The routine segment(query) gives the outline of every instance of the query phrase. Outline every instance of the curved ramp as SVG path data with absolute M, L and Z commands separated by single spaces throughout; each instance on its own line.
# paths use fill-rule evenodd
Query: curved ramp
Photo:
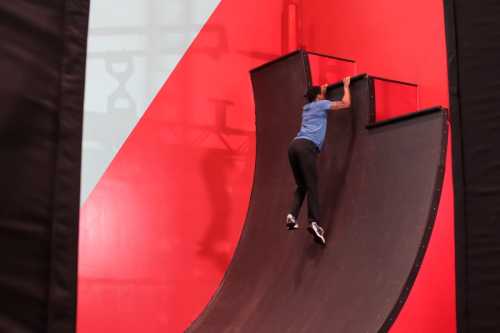
M 306 54 L 297 52 L 251 71 L 256 108 L 257 152 L 254 186 L 245 226 L 233 260 L 218 291 L 206 309 L 187 331 L 192 332 L 273 332 L 334 332 L 353 333 L 386 331 L 398 313 L 417 274 L 434 221 L 442 184 L 448 124 L 445 111 L 438 108 L 377 124 L 369 125 L 374 116 L 373 80 L 365 75 L 352 79 L 352 109 L 331 113 L 326 143 L 320 159 L 320 175 L 321 221 L 327 230 L 327 247 L 322 247 L 313 242 L 306 231 L 305 206 L 299 220 L 302 229 L 288 232 L 284 225 L 284 217 L 288 211 L 294 187 L 293 178 L 287 161 L 287 147 L 300 125 L 300 111 L 304 102 L 302 95 L 310 79 Z M 329 97 L 341 97 L 342 91 L 340 84 L 329 87 Z

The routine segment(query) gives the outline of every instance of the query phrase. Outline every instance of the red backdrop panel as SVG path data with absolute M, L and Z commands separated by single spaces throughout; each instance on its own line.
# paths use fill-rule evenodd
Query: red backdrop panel
M 373 75 L 405 82 L 417 83 L 420 88 L 420 107 L 425 108 L 436 105 L 448 106 L 447 65 L 443 6 L 442 1 L 432 0 L 410 1 L 386 0 L 373 1 L 369 0 L 336 1 L 316 0 L 303 0 L 301 4 L 300 43 L 309 50 L 355 60 L 358 65 L 358 73 L 366 72 Z
M 434 0 L 425 0 L 414 2 L 391 0 L 372 1 L 368 0 L 340 1 L 309 0 L 302 2 L 300 44 L 313 51 L 356 60 L 359 73 L 367 72 L 373 75 L 418 84 L 418 104 L 421 109 L 440 104 L 448 108 L 447 60 L 445 38 L 443 2 Z M 419 275 L 409 298 L 392 330 L 394 332 L 421 332 L 430 333 L 455 332 L 454 246 L 453 205 L 453 194 L 450 165 L 448 157 L 446 180 L 444 186 L 434 232 Z M 396 116 L 408 112 L 408 108 L 393 107 L 391 101 L 389 115 L 383 106 L 378 106 L 381 118 Z
M 222 2 L 171 75 L 82 208 L 80 240 L 78 327 L 79 333 L 122 332 L 181 332 L 200 312 L 216 289 L 231 258 L 246 215 L 253 176 L 255 153 L 254 109 L 249 70 L 288 51 L 290 35 L 282 32 L 282 24 L 290 23 L 288 5 L 278 1 L 259 0 L 255 1 L 232 0 Z
M 301 43 L 310 50 L 356 60 L 359 73 L 363 72 L 400 81 L 418 83 L 418 108 L 425 108 L 439 104 L 448 107 L 447 64 L 443 5 L 441 1 L 429 0 L 414 2 L 391 0 L 371 1 L 367 0 L 349 1 L 334 1 L 310 0 L 303 8 L 301 19 L 302 24 Z M 451 177 L 451 165 L 448 158 L 446 178 L 434 232 L 419 275 L 399 318 L 392 329 L 393 332 L 455 332 L 455 310 L 453 226 L 453 193 Z M 395 93 L 401 97 L 397 103 L 377 98 L 378 121 L 406 113 L 412 109 L 405 101 L 413 100 L 411 91 L 407 90 Z M 385 88 L 378 86 L 379 94 Z

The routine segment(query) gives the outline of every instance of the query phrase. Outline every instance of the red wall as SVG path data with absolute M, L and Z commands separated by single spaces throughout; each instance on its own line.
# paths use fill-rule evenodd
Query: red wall
M 217 287 L 235 248 L 246 213 L 253 175 L 254 157 L 254 109 L 248 70 L 301 44 L 311 50 L 357 60 L 358 71 L 418 83 L 421 107 L 437 104 L 448 105 L 443 15 L 440 1 L 422 0 L 411 4 L 396 0 L 353 0 L 349 1 L 309 0 L 301 2 L 292 0 L 223 0 L 218 8 L 168 80 L 118 154 L 82 209 L 80 241 L 78 333 L 123 332 L 180 332 L 197 316 Z M 426 260 L 434 259 L 426 269 L 426 281 L 418 280 L 419 292 L 410 296 L 409 307 L 403 310 L 406 318 L 398 332 L 424 332 L 406 329 L 421 320 L 431 320 L 436 313 L 435 304 L 445 305 L 445 325 L 426 327 L 426 332 L 452 332 L 450 321 L 452 294 L 452 209 L 448 205 L 448 211 L 441 213 Z M 451 182 L 448 181 L 445 203 L 451 205 Z M 432 303 L 440 297 L 444 302 Z M 429 286 L 436 290 L 429 294 Z M 424 305 L 425 311 L 418 311 Z
M 219 284 L 236 246 L 246 214 L 253 177 L 255 154 L 255 120 L 249 70 L 289 50 L 289 35 L 280 29 L 289 19 L 284 13 L 286 5 L 280 1 L 258 0 L 223 0 L 165 84 L 82 207 L 80 235 L 78 313 L 78 333 L 139 332 L 182 332 L 204 307 Z

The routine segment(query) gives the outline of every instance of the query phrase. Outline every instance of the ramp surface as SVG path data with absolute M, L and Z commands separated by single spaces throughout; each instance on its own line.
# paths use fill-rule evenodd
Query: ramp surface
M 254 185 L 246 223 L 233 260 L 218 291 L 206 309 L 187 331 L 194 332 L 333 332 L 351 333 L 386 331 L 398 313 L 417 274 L 433 224 L 441 190 L 447 134 L 446 112 L 438 108 L 377 124 L 369 124 L 375 118 L 373 80 L 365 74 L 352 81 L 352 109 L 330 113 L 326 143 L 319 162 L 321 222 L 327 229 L 327 246 L 322 247 L 313 242 L 306 230 L 306 209 L 304 205 L 299 221 L 301 229 L 288 232 L 283 224 L 295 189 L 287 158 L 287 146 L 299 128 L 301 107 L 304 103 L 303 92 L 311 80 L 306 53 L 296 52 L 252 71 L 256 110 L 257 154 Z M 329 98 L 340 99 L 343 89 L 339 84 L 328 89 Z

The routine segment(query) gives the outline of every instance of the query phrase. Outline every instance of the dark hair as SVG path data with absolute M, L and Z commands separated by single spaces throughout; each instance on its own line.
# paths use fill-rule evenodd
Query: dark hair
M 321 93 L 321 87 L 319 86 L 310 86 L 306 91 L 304 95 L 307 99 L 310 103 L 311 102 L 315 101 L 316 97 Z

